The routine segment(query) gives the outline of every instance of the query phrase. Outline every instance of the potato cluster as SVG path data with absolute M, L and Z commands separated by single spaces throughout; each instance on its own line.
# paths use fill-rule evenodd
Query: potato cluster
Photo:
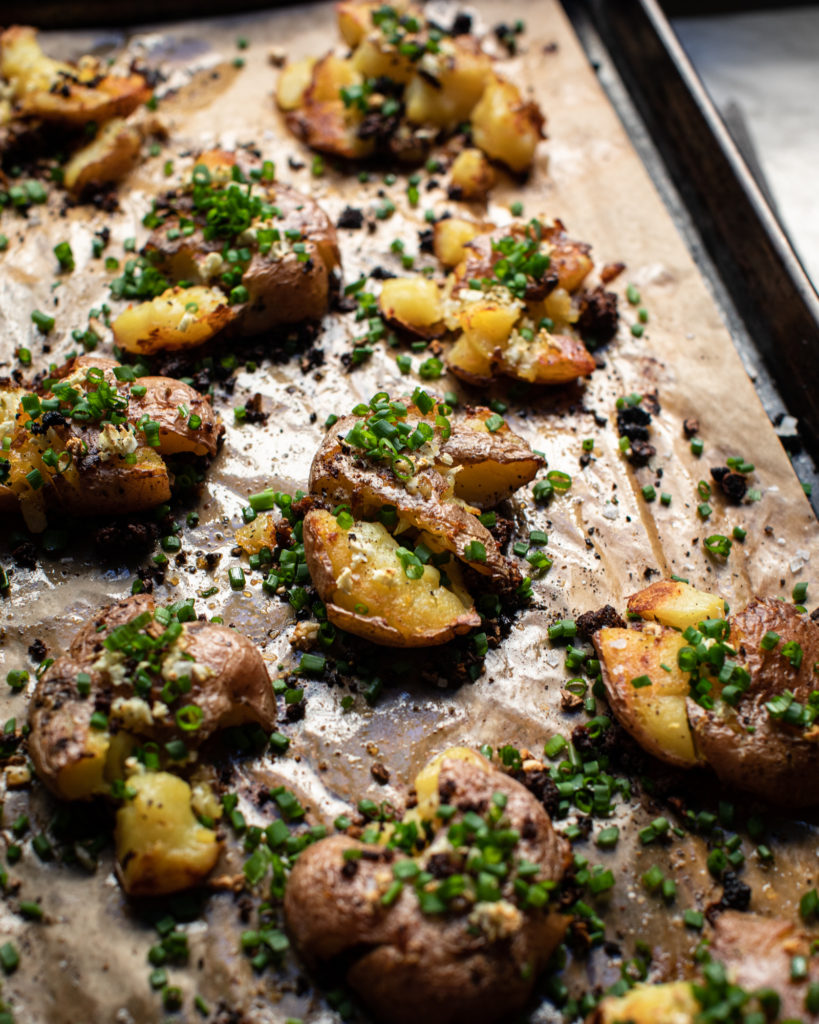
M 434 230 L 434 251 L 445 267 L 452 270 L 443 285 L 422 277 L 385 280 L 378 304 L 383 315 L 395 327 L 423 338 L 450 336 L 455 340 L 446 357 L 451 372 L 472 385 L 487 386 L 497 374 L 540 385 L 561 385 L 590 374 L 596 365 L 581 336 L 581 311 L 588 298 L 582 287 L 593 267 L 588 245 L 569 239 L 561 222 L 550 224 L 534 219 L 527 224 L 515 223 L 507 228 L 491 228 L 456 217 L 436 222 Z M 607 341 L 611 333 L 594 339 Z
M 54 131 L 66 133 L 72 154 L 63 170 L 63 185 L 78 196 L 88 188 L 119 180 L 135 163 L 141 147 L 145 127 L 133 113 L 151 97 L 151 90 L 143 76 L 134 73 L 126 75 L 109 73 L 101 60 L 84 55 L 75 66 L 50 58 L 41 50 L 35 29 L 27 26 L 13 26 L 0 33 L 0 77 L 5 87 L 0 95 L 0 130 L 4 130 L 6 147 L 14 143 L 15 134 L 32 130 L 46 132 L 55 142 L 55 149 L 62 145 Z M 89 142 L 88 125 L 95 126 L 95 132 Z
M 402 2 L 390 6 L 375 2 L 342 2 L 337 5 L 339 30 L 351 53 L 343 58 L 330 53 L 320 59 L 306 58 L 286 65 L 277 85 L 277 101 L 291 130 L 311 148 L 345 158 L 358 159 L 385 153 L 409 162 L 420 161 L 440 134 L 451 134 L 468 123 L 476 150 L 518 172 L 525 172 L 532 163 L 537 144 L 543 135 L 544 118 L 536 103 L 524 99 L 516 86 L 495 72 L 492 61 L 472 35 L 448 35 L 427 21 L 419 8 Z M 473 169 L 464 167 L 458 180 L 474 181 Z M 478 177 L 483 181 L 489 172 L 482 168 Z
M 58 376 L 46 381 L 38 393 L 6 384 L 0 391 L 0 438 L 5 444 L 0 456 L 0 511 L 20 510 L 30 531 L 39 533 L 46 528 L 48 509 L 57 507 L 68 513 L 91 515 L 134 513 L 157 506 L 170 498 L 171 476 L 164 457 L 180 453 L 214 455 L 223 429 L 208 399 L 186 384 L 167 377 L 135 377 L 133 370 L 109 358 L 86 355 L 74 359 Z
M 604 685 L 612 708 L 619 721 L 650 754 L 682 768 L 708 764 L 723 782 L 777 804 L 794 807 L 815 805 L 818 799 L 812 783 L 819 771 L 819 692 L 816 669 L 819 658 L 819 625 L 793 605 L 770 598 L 754 598 L 745 609 L 725 618 L 723 600 L 678 581 L 659 581 L 629 599 L 628 613 L 645 620 L 641 629 L 603 628 L 594 633 L 594 643 L 600 658 Z
M 333 508 L 343 507 L 338 515 L 319 508 L 309 511 L 302 527 L 305 555 L 312 579 L 326 607 L 330 622 L 380 644 L 406 647 L 442 644 L 480 624 L 473 597 L 464 576 L 465 569 L 489 588 L 507 590 L 520 584 L 522 578 L 479 517 L 533 479 L 543 461 L 505 422 L 487 408 L 477 408 L 460 417 L 419 388 L 410 402 L 395 401 L 382 394 L 334 424 L 314 458 L 309 479 L 310 493 Z

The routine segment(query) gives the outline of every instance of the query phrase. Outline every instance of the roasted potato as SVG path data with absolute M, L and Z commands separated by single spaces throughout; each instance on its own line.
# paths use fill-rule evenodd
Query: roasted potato
M 100 130 L 92 141 L 75 152 L 65 166 L 63 180 L 66 189 L 78 196 L 90 187 L 97 187 L 112 181 L 118 181 L 135 165 L 142 143 L 142 134 L 122 118 L 111 118 Z
M 214 455 L 223 427 L 215 417 L 209 400 L 187 385 L 165 377 L 145 377 L 130 382 L 118 380 L 115 373 L 120 364 L 104 357 L 82 356 L 66 366 L 63 377 L 53 379 L 47 394 L 17 393 L 13 421 L 5 420 L 5 434 L 10 437 L 2 507 L 12 509 L 10 495 L 15 498 L 31 531 L 40 532 L 46 527 L 48 507 L 59 507 L 68 512 L 94 514 L 134 512 L 156 506 L 170 498 L 170 477 L 163 456 L 185 453 Z M 41 400 L 60 402 L 58 409 L 43 409 Z M 123 419 L 119 424 L 99 422 L 114 415 Z M 37 423 L 37 431 L 28 428 L 28 423 Z
M 303 531 L 305 554 L 317 592 L 325 603 L 329 620 L 344 629 L 385 645 L 406 647 L 442 644 L 481 624 L 469 593 L 464 589 L 457 563 L 446 562 L 447 587 L 442 581 L 440 570 L 427 564 L 418 578 L 408 578 L 398 556 L 401 546 L 380 523 L 357 522 L 345 530 L 329 512 L 314 509 L 305 516 Z
M 258 334 L 276 326 L 321 317 L 327 310 L 333 277 L 341 261 L 334 226 L 315 202 L 287 187 L 265 182 L 253 184 L 253 195 L 247 199 L 247 188 L 230 177 L 237 163 L 235 154 L 217 150 L 200 155 L 189 186 L 170 198 L 170 208 L 161 225 L 152 232 L 144 251 L 152 266 L 172 280 L 194 281 L 194 287 L 170 287 L 152 300 L 129 306 L 112 324 L 116 343 L 132 353 L 149 354 L 161 350 L 196 348 L 229 327 L 241 334 Z M 233 189 L 242 202 L 247 226 L 236 235 L 211 237 L 207 211 L 209 203 Z M 227 242 L 250 254 L 241 265 L 241 287 L 225 285 L 221 276 L 230 268 L 222 256 Z
M 191 787 L 183 779 L 166 772 L 133 773 L 128 779 L 127 788 L 131 791 L 117 811 L 115 837 L 118 876 L 126 893 L 132 896 L 155 896 L 172 893 L 200 884 L 214 868 L 219 856 L 221 844 L 215 831 L 200 824 L 193 812 Z
M 541 902 L 521 905 L 512 885 L 512 873 L 479 894 L 474 877 L 466 867 L 466 847 L 453 847 L 447 832 L 466 809 L 485 817 L 492 806 L 503 807 L 502 827 L 519 830 L 513 856 L 539 866 L 535 879 L 544 895 L 562 875 L 570 859 L 567 844 L 556 835 L 544 808 L 524 787 L 473 753 L 456 750 L 443 755 L 426 775 L 427 788 L 433 787 L 435 799 L 421 800 L 405 821 L 415 827 L 424 811 L 433 831 L 424 844 L 425 831 L 417 830 L 422 848 L 412 856 L 391 843 L 367 844 L 340 834 L 320 841 L 302 852 L 291 874 L 285 894 L 285 920 L 293 942 L 310 967 L 336 965 L 377 1019 L 406 1024 L 422 1019 L 434 1024 L 485 1024 L 508 1019 L 523 1007 L 538 976 L 562 935 L 569 920 Z M 433 899 L 441 883 L 433 880 L 420 891 L 411 880 L 391 891 L 400 864 L 410 878 L 413 863 L 423 871 L 432 857 L 448 860 L 464 879 L 463 893 L 447 902 Z M 440 801 L 457 809 L 447 824 L 433 814 Z
M 463 220 L 449 219 L 436 224 L 434 242 L 436 255 L 454 270 L 436 297 L 433 283 L 424 278 L 396 278 L 385 283 L 379 303 L 383 315 L 401 329 L 424 337 L 439 336 L 445 327 L 455 340 L 446 357 L 452 371 L 473 385 L 487 386 L 498 373 L 545 386 L 561 384 L 589 375 L 597 365 L 574 327 L 588 304 L 586 294 L 578 292 L 593 266 L 587 245 L 569 240 L 561 222 L 516 224 L 507 229 L 487 230 Z M 603 292 L 607 303 L 615 297 Z
M 778 600 L 757 598 L 725 622 L 723 600 L 676 581 L 660 581 L 629 599 L 629 611 L 650 621 L 641 631 L 604 627 L 592 638 L 600 657 L 603 680 L 611 706 L 619 721 L 645 749 L 659 758 L 682 767 L 706 762 L 723 782 L 774 803 L 790 806 L 810 806 L 818 801 L 809 781 L 819 772 L 819 728 L 814 723 L 817 713 L 815 666 L 819 660 L 819 625 L 791 605 Z M 728 645 L 714 652 L 717 660 L 698 660 L 692 643 L 709 649 L 709 642 Z M 680 630 L 708 628 L 711 623 L 716 629 L 691 642 Z
M 185 622 L 167 632 L 155 615 L 153 598 L 141 594 L 101 610 L 73 640 L 66 654 L 57 658 L 39 680 L 31 703 L 29 750 L 38 776 L 55 794 L 66 799 L 80 799 L 107 792 L 123 751 L 111 739 L 124 734 L 157 741 L 182 739 L 188 749 L 195 749 L 217 730 L 247 722 L 258 722 L 264 729 L 272 729 L 276 720 L 275 699 L 264 662 L 253 643 L 231 629 L 200 621 Z M 131 658 L 144 660 L 151 645 L 157 653 L 149 659 L 149 667 L 136 673 Z M 110 705 L 106 722 L 94 716 L 99 700 Z
M 808 1010 L 805 1001 L 807 985 L 819 977 L 819 968 L 808 936 L 786 921 L 728 910 L 717 918 L 710 950 L 711 959 L 724 967 L 726 983 L 740 988 L 746 995 L 743 1005 L 744 1017 L 756 1012 L 760 1020 L 770 1019 L 770 1014 L 755 1002 L 755 993 L 774 992 L 778 997 L 778 1009 L 774 1019 L 785 1021 L 818 1021 L 819 1015 Z M 706 989 L 696 980 L 659 984 L 639 984 L 624 996 L 604 998 L 588 1019 L 588 1024 L 693 1024 L 702 1019 L 705 1007 L 715 1008 L 714 996 L 718 994 L 712 985 L 708 1001 L 704 995 Z M 808 973 L 804 979 L 791 980 L 791 965 L 795 956 L 804 957 Z M 726 998 L 718 1006 L 727 1007 L 730 999 Z
M 471 116 L 473 142 L 490 157 L 503 163 L 517 173 L 525 172 L 532 164 L 537 144 L 543 137 L 544 118 L 537 104 L 533 101 L 524 102 L 518 87 L 494 73 L 483 91 L 479 101 L 472 111 Z
M 496 589 L 514 589 L 522 580 L 516 568 L 504 557 L 490 531 L 477 519 L 478 510 L 493 507 L 532 479 L 543 462 L 505 423 L 490 430 L 486 423 L 492 411 L 480 408 L 446 422 L 446 433 L 436 417 L 434 402 L 425 415 L 415 406 L 376 401 L 370 418 L 344 417 L 334 425 L 314 458 L 309 479 L 311 493 L 323 501 L 350 507 L 353 518 L 336 517 L 313 509 L 304 520 L 305 557 L 314 582 L 333 622 L 345 629 L 386 645 L 423 646 L 443 643 L 479 624 L 472 600 L 461 579 L 459 562 L 488 579 Z M 393 459 L 369 457 L 356 443 L 373 426 L 382 436 L 427 431 L 425 444 L 393 454 Z M 391 512 L 394 536 L 375 518 Z M 423 564 L 411 548 L 424 552 Z
M 40 48 L 36 29 L 28 26 L 12 26 L 0 34 L 0 75 L 9 84 L 16 115 L 83 126 L 90 121 L 100 124 L 114 117 L 123 117 L 149 99 L 151 91 L 143 77 L 137 74 L 126 76 L 101 74 L 103 64 L 86 56 L 76 67 L 47 57 Z
M 420 8 L 399 4 L 389 8 L 376 3 L 346 1 L 337 5 L 339 31 L 352 52 L 343 58 L 330 53 L 316 61 L 301 59 L 282 69 L 275 96 L 289 128 L 309 147 L 351 160 L 384 154 L 413 163 L 423 158 L 438 133 L 450 134 L 477 114 L 474 124 L 477 149 L 461 156 L 453 169 L 453 183 L 465 198 L 483 198 L 494 183 L 494 172 L 483 153 L 520 172 L 531 166 L 537 142 L 543 137 L 543 116 L 535 103 L 523 101 L 517 88 L 495 73 L 491 60 L 472 36 L 440 37 Z
M 475 200 L 484 200 L 496 182 L 496 176 L 494 170 L 484 154 L 479 149 L 467 148 L 458 155 L 452 165 L 450 172 L 450 181 L 455 197 L 468 201 Z

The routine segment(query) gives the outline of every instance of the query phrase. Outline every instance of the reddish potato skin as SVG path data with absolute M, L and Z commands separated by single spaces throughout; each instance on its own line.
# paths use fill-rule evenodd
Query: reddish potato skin
M 510 938 L 491 943 L 481 934 L 470 934 L 465 916 L 429 917 L 421 914 L 414 891 L 408 886 L 389 910 L 368 895 L 378 873 L 390 869 L 383 846 L 368 846 L 344 835 L 331 837 L 307 848 L 300 856 L 288 882 L 284 905 L 286 922 L 293 941 L 308 964 L 313 967 L 359 953 L 347 969 L 347 980 L 378 1019 L 396 1024 L 485 1024 L 508 1019 L 526 1003 L 538 976 L 561 937 L 569 920 L 551 911 L 525 913 L 523 926 Z M 566 844 L 556 834 L 542 805 L 519 783 L 497 771 L 487 772 L 475 764 L 446 758 L 441 767 L 439 789 L 454 806 L 487 808 L 493 792 L 503 792 L 508 798 L 506 811 L 512 825 L 523 832 L 519 855 L 540 864 L 543 878 L 560 879 L 570 859 Z M 353 875 L 344 872 L 344 850 L 361 848 L 365 853 Z M 520 976 L 524 963 L 533 968 L 527 979 Z
M 103 641 L 112 629 L 156 608 L 151 597 L 137 594 L 102 610 L 76 635 L 64 656 L 58 658 L 39 680 L 33 696 L 29 716 L 30 730 L 29 749 L 38 774 L 44 783 L 59 794 L 58 773 L 84 755 L 96 696 L 132 697 L 134 692 L 129 682 L 114 689 L 106 674 L 91 667 L 104 650 Z M 274 728 L 277 716 L 276 702 L 264 662 L 252 641 L 232 630 L 206 622 L 183 623 L 185 648 L 197 662 L 208 666 L 213 674 L 200 681 L 193 677 L 191 689 L 182 703 L 196 704 L 204 714 L 197 730 L 183 732 L 176 726 L 173 714 L 146 729 L 144 735 L 161 742 L 180 736 L 189 747 L 197 747 L 215 732 L 226 727 L 255 721 L 268 731 Z M 91 676 L 91 693 L 86 699 L 80 696 L 75 682 L 80 671 Z M 163 630 L 156 621 L 148 628 L 158 634 Z M 155 686 L 150 699 L 157 699 L 159 687 Z
M 729 711 L 725 717 L 688 700 L 687 711 L 697 749 L 723 782 L 752 793 L 774 804 L 790 807 L 815 806 L 819 800 L 815 783 L 819 775 L 819 728 L 804 731 L 771 718 L 765 705 L 773 697 L 787 689 L 793 692 L 796 700 L 805 705 L 819 681 L 812 668 L 819 660 L 819 625 L 790 605 L 772 598 L 756 598 L 741 612 L 731 617 L 729 642 L 739 653 L 738 662 L 746 666 L 751 675 L 751 686 L 740 700 L 735 713 Z M 787 640 L 801 644 L 803 656 L 800 668 L 794 669 L 780 651 Z M 782 639 L 773 651 L 761 651 L 760 642 L 767 631 L 777 632 Z M 756 730 L 752 733 L 746 732 L 749 725 Z
M 741 913 L 729 910 L 719 916 L 716 922 L 711 950 L 715 959 L 725 963 L 734 982 L 749 992 L 771 987 L 779 994 L 781 1002 L 778 1020 L 819 1021 L 819 1014 L 808 1013 L 805 1006 L 805 996 L 808 983 L 819 981 L 819 959 L 811 953 L 811 938 L 790 922 L 755 914 Z M 808 963 L 808 977 L 806 981 L 790 982 L 791 961 L 794 955 L 802 955 Z
M 217 420 L 209 398 L 204 396 L 188 385 L 168 377 L 143 377 L 137 379 L 136 384 L 148 388 L 144 397 L 130 396 L 127 413 L 128 420 L 135 424 L 144 414 L 159 423 L 159 451 L 163 456 L 184 452 L 200 455 L 215 455 L 224 426 Z M 189 426 L 190 418 L 195 413 L 201 420 L 200 426 L 194 429 Z M 187 408 L 189 416 L 180 416 L 180 407 Z

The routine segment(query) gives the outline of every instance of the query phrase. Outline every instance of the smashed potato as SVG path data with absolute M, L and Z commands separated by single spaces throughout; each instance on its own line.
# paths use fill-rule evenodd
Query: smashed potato
M 500 76 L 474 36 L 450 35 L 426 20 L 420 7 L 402 4 L 391 6 L 362 2 L 344 2 L 337 5 L 339 33 L 353 52 L 343 58 L 331 53 L 318 60 L 300 60 L 285 66 L 278 80 L 276 100 L 290 130 L 311 148 L 351 160 L 387 154 L 412 163 L 423 159 L 439 133 L 452 134 L 464 124 L 470 124 L 480 163 L 472 156 L 463 158 L 453 180 L 467 198 L 483 198 L 494 182 L 494 173 L 483 154 L 519 173 L 526 172 L 532 164 L 538 142 L 543 138 L 544 118 L 536 103 L 524 100 L 516 86 Z
M 75 66 L 50 58 L 41 50 L 36 29 L 29 26 L 11 26 L 0 34 L 0 73 L 8 106 L 0 105 L 0 125 L 7 122 L 25 130 L 54 133 L 56 126 L 66 132 L 66 140 L 56 137 L 59 149 L 65 142 L 73 152 L 65 167 L 62 183 L 71 192 L 78 196 L 89 188 L 121 179 L 135 162 L 143 141 L 143 133 L 138 123 L 128 118 L 150 98 L 151 90 L 143 76 L 135 73 L 125 75 L 108 73 L 103 62 L 90 56 L 82 57 Z M 97 128 L 89 142 L 88 127 Z
M 311 494 L 344 508 L 337 518 L 315 509 L 304 520 L 305 557 L 313 580 L 335 624 L 380 643 L 410 647 L 442 643 L 478 624 L 473 602 L 461 578 L 461 562 L 496 588 L 512 589 L 522 582 L 518 571 L 503 555 L 494 537 L 477 516 L 481 510 L 491 508 L 533 479 L 543 460 L 488 409 L 472 409 L 467 416 L 449 420 L 449 411 L 420 389 L 413 398 L 427 410 L 380 395 L 359 411 L 366 417 L 346 416 L 335 424 L 314 458 L 310 475 Z
M 151 597 L 139 594 L 103 609 L 76 635 L 65 655 L 58 657 L 37 683 L 30 711 L 30 752 L 38 775 L 55 794 L 67 799 L 81 799 L 110 791 L 110 772 L 121 766 L 123 733 L 146 740 L 183 739 L 185 750 L 198 747 L 217 730 L 254 721 L 271 730 L 276 718 L 275 701 L 265 666 L 254 644 L 233 630 L 203 621 L 173 621 L 173 614 L 157 609 Z M 109 714 L 97 717 L 95 701 L 104 696 L 110 700 Z M 141 663 L 137 672 L 133 658 Z
M 810 807 L 818 801 L 811 783 L 819 768 L 819 693 L 815 667 L 819 660 L 819 625 L 794 606 L 769 598 L 754 598 L 745 609 L 725 619 L 723 600 L 680 582 L 660 581 L 629 599 L 628 610 L 646 620 L 641 629 L 602 628 L 592 638 L 600 658 L 603 679 L 613 712 L 627 731 L 652 755 L 682 768 L 707 763 L 725 783 L 777 804 Z
M 503 229 L 487 230 L 457 218 L 435 224 L 434 250 L 446 266 L 455 268 L 441 287 L 424 278 L 396 278 L 385 283 L 379 303 L 382 314 L 396 326 L 421 337 L 435 337 L 448 331 L 454 342 L 446 358 L 452 372 L 473 385 L 486 386 L 499 374 L 538 384 L 558 385 L 589 375 L 596 365 L 578 332 L 582 313 L 585 335 L 597 342 L 608 341 L 616 329 L 616 297 L 611 293 L 581 290 L 593 266 L 587 245 L 569 240 L 560 221 L 550 226 L 537 220 Z
M 277 326 L 321 317 L 327 311 L 333 278 L 340 261 L 334 226 L 314 201 L 285 186 L 272 184 L 272 169 L 257 168 L 255 181 L 239 167 L 235 154 L 216 150 L 200 155 L 188 186 L 169 196 L 143 251 L 155 281 L 157 295 L 119 313 L 112 326 L 116 343 L 128 351 L 141 354 L 198 347 L 231 326 L 240 334 L 256 334 Z M 187 286 L 169 285 L 169 280 L 185 281 Z
M 135 895 L 159 895 L 200 883 L 214 865 L 221 849 L 215 831 L 198 824 L 193 805 L 202 801 L 170 768 L 184 766 L 196 749 L 218 730 L 250 722 L 272 731 L 276 721 L 276 702 L 264 662 L 254 644 L 233 630 L 196 619 L 191 602 L 158 609 L 150 596 L 140 594 L 103 609 L 75 636 L 66 653 L 58 657 L 38 681 L 29 711 L 29 751 L 38 776 L 56 796 L 71 801 L 103 796 L 123 800 L 117 812 L 116 841 L 119 874 L 126 892 Z
M 1 429 L 10 446 L 0 454 L 0 507 L 9 510 L 18 506 L 30 531 L 39 533 L 46 528 L 48 508 L 57 506 L 66 512 L 91 515 L 132 513 L 159 505 L 170 497 L 170 473 L 163 457 L 179 453 L 214 455 L 223 429 L 208 399 L 184 383 L 165 377 L 134 378 L 132 371 L 105 357 L 83 356 L 66 365 L 61 376 L 47 380 L 39 393 L 8 389 L 3 393 L 4 419 Z
M 379 395 L 356 416 L 344 417 L 333 426 L 314 458 L 310 474 L 310 492 L 319 499 L 346 507 L 338 519 L 312 511 L 305 520 L 305 556 L 314 582 L 335 624 L 379 642 L 409 646 L 442 643 L 476 623 L 472 600 L 461 585 L 459 563 L 467 566 L 497 589 L 515 589 L 522 579 L 477 515 L 481 510 L 491 508 L 533 479 L 543 461 L 489 409 L 477 408 L 464 417 L 449 419 L 450 410 L 419 389 L 414 397 L 426 410 Z M 362 522 L 380 520 L 379 529 L 366 529 L 366 551 L 355 532 Z M 411 601 L 418 618 L 406 614 L 403 603 Z M 418 595 L 426 588 L 423 602 Z
M 511 1019 L 523 1006 L 569 921 L 549 906 L 549 894 L 563 874 L 570 858 L 567 844 L 557 836 L 542 805 L 521 785 L 470 750 L 447 751 L 421 774 L 418 805 L 399 825 L 387 826 L 380 843 L 366 843 L 340 834 L 320 841 L 301 853 L 288 882 L 284 904 L 286 924 L 296 946 L 310 967 L 339 966 L 348 982 L 377 1018 L 403 1024 L 423 1019 L 432 1024 L 482 1024 Z M 508 832 L 510 845 L 503 848 L 511 870 L 489 877 L 470 867 L 469 849 L 490 841 L 499 828 Z M 434 858 L 438 865 L 445 859 L 461 883 L 456 890 L 448 879 L 422 874 Z M 523 885 L 516 884 L 513 865 L 524 861 L 533 866 Z M 466 836 L 459 842 L 452 827 L 465 821 Z M 443 803 L 453 810 L 450 816 L 437 813 Z

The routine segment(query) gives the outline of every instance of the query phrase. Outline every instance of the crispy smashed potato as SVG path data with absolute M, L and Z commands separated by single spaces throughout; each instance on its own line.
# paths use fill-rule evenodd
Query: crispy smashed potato
M 266 667 L 255 645 L 232 629 L 196 620 L 192 606 L 184 603 L 159 610 L 149 596 L 140 594 L 103 609 L 73 639 L 66 654 L 59 656 L 38 681 L 29 712 L 29 750 L 36 772 L 45 785 L 63 800 L 85 800 L 102 795 L 124 800 L 117 813 L 116 840 L 119 874 L 126 892 L 135 895 L 160 895 L 200 883 L 213 867 L 221 849 L 215 832 L 198 824 L 193 809 L 204 801 L 201 783 L 194 794 L 189 784 L 170 770 L 185 765 L 195 750 L 219 729 L 254 722 L 270 732 L 276 723 L 276 702 Z M 141 767 L 137 759 L 149 741 L 167 764 Z
M 680 582 L 660 581 L 629 599 L 628 610 L 646 620 L 641 629 L 602 628 L 593 637 L 612 710 L 626 730 L 652 755 L 683 768 L 706 762 L 724 783 L 784 806 L 811 806 L 818 801 L 810 782 L 819 770 L 819 704 L 815 666 L 819 660 L 819 625 L 794 606 L 769 598 L 754 598 L 745 609 L 725 619 L 723 600 Z
M 129 378 L 114 360 L 85 355 L 67 365 L 62 375 L 47 382 L 47 390 L 37 393 L 11 389 L 4 390 L 2 434 L 9 439 L 9 448 L 0 455 L 0 508 L 10 510 L 18 506 L 31 532 L 40 532 L 46 528 L 48 508 L 54 507 L 72 513 L 93 515 L 132 513 L 159 505 L 170 497 L 170 476 L 164 457 L 180 453 L 214 455 L 223 429 L 208 399 L 184 383 L 165 377 Z
M 474 36 L 449 36 L 426 20 L 420 8 L 402 3 L 392 7 L 365 2 L 344 2 L 337 5 L 339 31 L 352 52 L 343 58 L 331 53 L 318 60 L 300 59 L 282 69 L 275 98 L 289 128 L 309 147 L 347 159 L 361 159 L 384 153 L 412 163 L 423 159 L 439 133 L 452 134 L 464 123 L 471 123 L 480 164 L 473 155 L 462 159 L 453 181 L 467 198 L 483 198 L 494 182 L 494 173 L 484 154 L 520 173 L 530 169 L 538 142 L 543 138 L 544 118 L 536 103 L 524 100 L 516 86 L 496 73 L 491 60 Z
M 53 59 L 42 53 L 34 27 L 13 26 L 0 33 L 0 78 L 4 87 L 6 106 L 0 105 L 0 124 L 8 123 L 32 130 L 54 132 L 55 126 L 66 133 L 66 138 L 56 137 L 60 150 L 65 145 L 73 152 L 64 169 L 63 183 L 68 190 L 78 196 L 90 188 L 118 180 L 134 165 L 143 141 L 143 131 L 129 117 L 151 97 L 151 90 L 143 76 L 135 73 L 124 75 L 108 73 L 103 62 L 89 56 L 82 57 L 75 66 Z M 88 125 L 96 127 L 96 133 L 89 142 Z
M 248 180 L 234 154 L 216 150 L 200 155 L 188 186 L 168 198 L 166 210 L 143 251 L 158 282 L 156 297 L 129 307 L 116 318 L 112 326 L 116 343 L 128 351 L 141 354 L 198 347 L 231 326 L 240 334 L 257 334 L 273 327 L 321 317 L 327 311 L 332 281 L 340 261 L 334 226 L 314 201 L 268 179 L 272 171 L 263 172 L 267 177 L 243 185 Z M 193 282 L 193 287 L 169 286 L 169 280 Z
M 446 358 L 452 372 L 473 385 L 486 386 L 499 374 L 538 384 L 560 385 L 590 374 L 596 365 L 577 330 L 582 309 L 595 308 L 601 297 L 581 289 L 593 266 L 587 244 L 569 241 L 559 220 L 551 226 L 537 221 L 489 231 L 459 218 L 436 223 L 433 248 L 439 257 L 453 271 L 435 295 L 436 284 L 424 278 L 396 278 L 386 282 L 379 302 L 382 313 L 398 328 L 427 338 L 448 332 L 454 341 Z M 586 327 L 595 341 L 608 341 L 616 328 L 616 298 L 610 293 L 603 293 L 608 311 L 615 305 L 614 326 L 610 314 L 597 330 L 593 315 L 585 318 Z
M 728 910 L 716 919 L 710 959 L 721 969 L 711 977 L 725 979 L 725 987 L 736 986 L 745 997 L 742 1003 L 744 1016 L 750 1017 L 755 1011 L 760 1020 L 770 1018 L 771 993 L 777 996 L 776 1020 L 818 1021 L 819 1015 L 807 1009 L 805 999 L 808 984 L 819 977 L 819 963 L 812 951 L 809 937 L 787 921 Z M 625 995 L 605 997 L 588 1019 L 588 1024 L 694 1024 L 703 1019 L 705 1007 L 729 1006 L 729 998 L 718 1004 L 713 999 L 720 994 L 719 981 L 712 981 L 710 990 L 696 980 L 654 984 L 638 984 Z M 804 957 L 806 968 L 805 978 L 793 979 L 791 969 L 794 957 Z M 767 993 L 767 1003 L 757 1002 L 755 993 Z
M 471 409 L 465 417 L 448 419 L 448 408 L 437 405 L 425 392 L 418 393 L 427 410 L 377 396 L 367 409 L 367 417 L 345 416 L 334 425 L 314 458 L 310 475 L 310 492 L 319 499 L 351 509 L 337 518 L 316 510 L 307 514 L 304 530 L 305 555 L 314 583 L 328 607 L 329 618 L 341 627 L 381 643 L 404 646 L 440 644 L 477 624 L 472 599 L 461 581 L 459 562 L 482 576 L 496 589 L 509 590 L 520 585 L 521 576 L 478 517 L 479 511 L 493 507 L 533 479 L 543 459 L 486 408 Z M 378 446 L 378 438 L 391 437 L 393 447 Z
M 557 836 L 542 805 L 521 785 L 470 750 L 456 749 L 439 756 L 419 777 L 419 802 L 399 826 L 387 826 L 381 844 L 367 844 L 340 834 L 309 846 L 300 856 L 289 878 L 284 904 L 286 924 L 296 946 L 310 967 L 340 965 L 348 982 L 377 1018 L 405 1024 L 422 1019 L 432 1024 L 484 1024 L 512 1018 L 522 1007 L 569 921 L 549 906 L 548 893 L 565 871 L 569 858 L 567 844 Z M 527 862 L 538 866 L 526 879 L 526 898 L 514 884 L 514 872 L 489 884 L 467 865 L 468 841 L 453 845 L 451 826 L 460 823 L 467 808 L 472 814 L 467 828 L 476 829 L 475 815 L 484 819 L 486 829 L 513 829 L 518 837 L 506 853 L 512 863 Z M 447 897 L 447 880 L 420 887 L 413 881 L 435 856 L 437 864 L 445 857 L 465 883 L 456 898 Z M 453 807 L 452 817 L 434 816 L 441 803 Z M 407 880 L 395 888 L 398 876 Z
M 447 565 L 448 587 L 441 584 L 441 572 L 432 565 L 424 565 L 420 576 L 408 578 L 399 559 L 400 545 L 381 523 L 356 522 L 346 530 L 329 512 L 312 509 L 305 518 L 303 531 L 305 554 L 316 588 L 326 604 L 329 618 L 338 626 L 379 643 L 392 646 L 429 646 L 443 643 L 480 625 L 481 620 L 468 593 L 464 588 L 457 565 Z
M 469 201 L 485 199 L 497 180 L 494 170 L 484 154 L 479 149 L 467 148 L 460 153 L 453 162 L 450 172 L 450 180 L 454 198 L 458 198 Z
M 198 747 L 217 730 L 254 721 L 271 730 L 276 720 L 275 700 L 265 665 L 253 643 L 234 631 L 208 622 L 190 621 L 163 627 L 164 613 L 157 611 L 152 598 L 141 594 L 103 609 L 76 635 L 65 655 L 58 657 L 38 682 L 31 707 L 29 747 L 37 774 L 55 794 L 67 799 L 81 799 L 110 791 L 111 772 L 122 765 L 122 734 L 158 741 L 182 739 L 186 749 Z M 110 698 L 110 712 L 102 720 L 95 717 L 95 701 L 104 695 Z M 134 673 L 132 659 L 145 660 L 150 667 Z

